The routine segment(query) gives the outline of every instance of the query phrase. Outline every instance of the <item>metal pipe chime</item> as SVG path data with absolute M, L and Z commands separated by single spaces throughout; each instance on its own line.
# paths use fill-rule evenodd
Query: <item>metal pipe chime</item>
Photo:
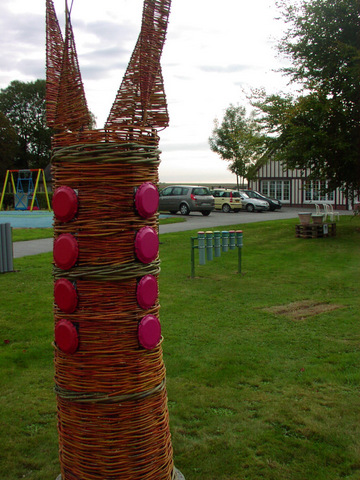
M 206 231 L 208 232 L 199 231 L 197 237 L 191 237 L 191 278 L 195 278 L 195 249 L 198 249 L 199 255 L 199 265 L 205 265 L 207 261 L 212 261 L 214 257 L 218 259 L 221 255 L 221 251 L 226 253 L 230 250 L 235 250 L 237 247 L 238 253 L 238 273 L 241 273 L 241 252 L 243 245 L 243 230 L 231 230 L 229 231 Z
M 213 259 L 213 232 L 211 231 L 207 231 L 206 234 L 206 258 L 208 261 L 212 261 Z

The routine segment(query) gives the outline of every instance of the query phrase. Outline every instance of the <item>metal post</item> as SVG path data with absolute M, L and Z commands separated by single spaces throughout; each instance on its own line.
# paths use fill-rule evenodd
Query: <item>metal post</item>
M 194 244 L 195 242 L 195 238 L 193 237 L 191 237 L 191 278 L 194 278 L 195 276 L 195 260 L 194 249 L 196 248 Z
M 4 224 L 0 224 L 0 273 L 10 272 L 14 271 L 13 270 L 13 247 L 12 243 L 11 226 L 9 222 Z
M 213 232 L 211 231 L 207 231 L 206 234 L 206 249 L 207 259 L 208 261 L 212 261 L 213 259 Z
M 205 251 L 205 234 L 203 231 L 199 231 L 198 234 L 198 239 L 199 259 L 199 263 L 200 265 L 204 265 L 206 264 Z
M 241 230 L 237 230 L 236 233 L 236 241 L 238 249 L 238 273 L 241 273 L 242 262 L 241 253 L 242 255 L 243 237 L 243 231 Z
M 227 231 L 222 231 L 222 250 L 223 252 L 227 252 L 228 251 L 229 237 L 229 232 Z
M 44 170 L 42 168 L 42 175 L 43 181 L 45 192 L 46 199 L 49 212 L 50 210 L 51 212 L 51 208 L 49 198 L 47 187 L 46 181 L 45 174 Z
M 37 174 L 35 186 L 34 190 L 30 207 L 30 211 L 33 211 L 34 203 L 36 198 L 36 194 L 39 182 L 40 176 L 40 170 L 38 170 L 38 174 Z
M 10 175 L 11 183 L 13 188 L 13 192 L 14 198 L 13 197 L 14 203 L 14 208 L 16 211 L 17 201 L 17 192 L 14 179 L 13 172 L 14 171 L 10 171 Z
M 5 194 L 6 188 L 8 181 L 9 174 L 9 170 L 7 170 L 3 187 L 0 202 L 0 210 L 1 210 Z
M 6 264 L 6 259 L 7 257 L 5 252 L 6 248 L 5 233 L 5 225 L 7 224 L 0 224 L 0 273 L 3 273 L 7 271 Z

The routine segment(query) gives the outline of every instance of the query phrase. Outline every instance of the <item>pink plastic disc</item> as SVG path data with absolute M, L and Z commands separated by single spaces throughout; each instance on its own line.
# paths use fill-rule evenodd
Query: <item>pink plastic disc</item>
M 77 307 L 78 301 L 78 297 L 76 289 L 72 282 L 63 278 L 56 281 L 54 287 L 54 295 L 55 301 L 58 306 L 63 312 L 68 313 L 73 313 Z
M 157 280 L 154 276 L 149 274 L 142 277 L 138 284 L 136 293 L 137 297 L 137 301 L 139 305 L 142 309 L 148 309 L 152 307 L 155 303 L 158 296 L 158 284 Z
M 69 321 L 65 319 L 62 319 L 56 324 L 55 329 L 55 341 L 58 347 L 65 353 L 74 354 L 78 348 L 79 341 L 78 337 L 78 333 L 75 326 Z
M 138 338 L 140 345 L 144 347 L 145 349 L 150 350 L 156 347 L 160 340 L 161 336 L 161 326 L 158 318 L 153 315 L 147 315 L 143 317 L 139 324 L 138 331 Z
M 78 258 L 78 251 L 79 253 L 78 243 L 74 236 L 70 234 L 62 234 L 54 241 L 53 255 L 55 263 L 58 267 L 64 270 L 67 270 L 74 266 Z
M 140 229 L 136 236 L 135 241 L 135 252 L 137 257 L 141 262 L 146 264 L 150 263 L 155 260 L 158 254 L 159 245 L 159 241 L 157 233 L 153 228 L 147 226 Z
M 159 202 L 159 194 L 157 189 L 155 185 L 150 182 L 144 182 L 137 190 L 135 196 L 135 205 L 138 212 L 140 216 L 144 218 L 148 218 L 155 214 L 158 208 Z
M 55 190 L 53 197 L 52 204 L 54 212 L 56 218 L 62 222 L 67 222 L 73 219 L 77 213 L 78 207 L 78 198 L 75 191 L 71 188 L 67 186 L 61 186 Z

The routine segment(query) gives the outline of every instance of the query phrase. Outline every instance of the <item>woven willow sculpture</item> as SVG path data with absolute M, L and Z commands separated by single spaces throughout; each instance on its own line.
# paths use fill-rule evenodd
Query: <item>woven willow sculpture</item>
M 66 26 L 64 39 L 61 33 L 52 1 L 47 0 L 47 120 L 54 131 L 52 156 L 54 225 L 54 267 L 55 375 L 58 411 L 59 450 L 62 480 L 167 480 L 184 478 L 173 464 L 165 382 L 165 369 L 162 356 L 157 280 L 159 275 L 157 193 L 159 155 L 157 130 L 168 126 L 168 116 L 160 63 L 170 8 L 170 0 L 145 0 L 141 31 L 129 64 L 104 128 L 100 130 L 91 129 L 91 116 L 88 109 L 78 63 L 69 9 L 66 4 Z

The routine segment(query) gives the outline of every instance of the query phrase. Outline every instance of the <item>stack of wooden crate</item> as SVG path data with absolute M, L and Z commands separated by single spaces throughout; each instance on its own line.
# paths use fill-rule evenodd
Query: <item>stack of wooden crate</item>
M 295 226 L 295 233 L 297 238 L 322 238 L 336 235 L 336 223 L 331 223 L 315 224 L 299 224 Z

